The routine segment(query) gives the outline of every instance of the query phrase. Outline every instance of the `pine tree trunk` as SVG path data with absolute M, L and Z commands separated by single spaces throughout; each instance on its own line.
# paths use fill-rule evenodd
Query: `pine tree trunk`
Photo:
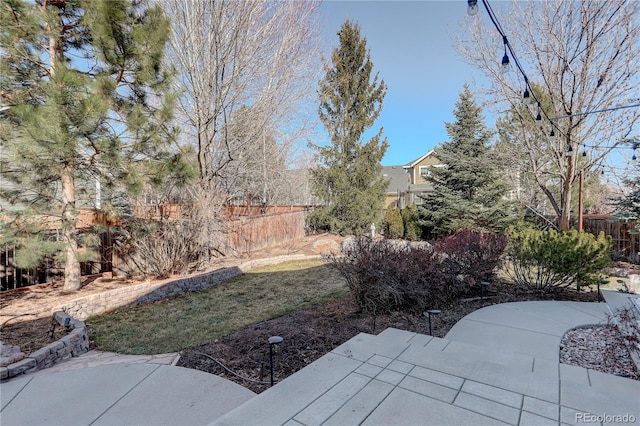
M 77 216 L 75 208 L 75 188 L 73 176 L 73 168 L 68 166 L 62 174 L 62 210 L 61 225 L 63 239 L 65 246 L 64 291 L 71 291 L 79 290 L 81 287 L 81 281 L 80 264 L 77 255 L 78 247 L 76 237 L 76 222 Z

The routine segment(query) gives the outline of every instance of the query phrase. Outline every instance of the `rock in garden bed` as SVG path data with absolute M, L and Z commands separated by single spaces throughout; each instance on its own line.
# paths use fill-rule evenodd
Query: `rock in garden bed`
M 560 345 L 560 363 L 577 366 L 633 379 L 640 380 L 640 374 L 637 369 L 624 342 L 624 338 L 615 326 L 606 325 L 586 328 L 579 328 L 569 331 L 564 335 Z

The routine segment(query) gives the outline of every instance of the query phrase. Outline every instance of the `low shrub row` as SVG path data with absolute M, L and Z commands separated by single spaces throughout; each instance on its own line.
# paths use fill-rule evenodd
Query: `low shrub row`
M 446 306 L 471 291 L 473 285 L 478 285 L 480 280 L 491 279 L 501 263 L 502 253 L 506 244 L 505 236 L 495 234 L 483 234 L 471 231 L 465 231 L 450 237 L 437 241 L 433 244 L 421 243 L 411 243 L 395 240 L 373 240 L 363 236 L 357 237 L 349 244 L 345 245 L 342 256 L 330 255 L 330 262 L 344 277 L 359 307 L 364 311 L 374 314 L 396 310 L 418 313 L 427 308 L 437 308 Z
M 343 247 L 343 255 L 331 255 L 329 261 L 344 277 L 358 305 L 363 311 L 374 314 L 396 310 L 419 313 L 425 309 L 442 308 L 472 292 L 481 282 L 494 280 L 501 267 L 519 291 L 547 293 L 575 285 L 577 290 L 582 286 L 595 284 L 600 277 L 598 272 L 608 264 L 611 240 L 602 234 L 597 237 L 587 233 L 575 231 L 566 232 L 542 231 L 521 226 L 511 228 L 506 235 L 466 230 L 451 236 L 439 239 L 432 243 L 395 240 L 373 240 L 364 236 L 357 237 Z

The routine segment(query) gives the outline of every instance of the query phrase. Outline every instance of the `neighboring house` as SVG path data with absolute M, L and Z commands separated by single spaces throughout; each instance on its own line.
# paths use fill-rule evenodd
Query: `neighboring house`
M 384 206 L 385 209 L 392 207 L 404 208 L 412 204 L 420 205 L 423 201 L 420 196 L 429 193 L 432 189 L 432 185 L 428 183 L 425 177 L 429 175 L 431 167 L 443 167 L 438 159 L 434 157 L 434 151 L 432 150 L 413 161 L 403 166 L 385 166 L 382 171 L 384 178 L 389 179 Z

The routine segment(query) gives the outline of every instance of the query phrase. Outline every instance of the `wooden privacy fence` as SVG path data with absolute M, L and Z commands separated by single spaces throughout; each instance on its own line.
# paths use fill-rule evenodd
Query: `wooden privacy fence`
M 260 216 L 242 217 L 230 221 L 226 235 L 226 243 L 228 252 L 235 254 L 250 254 L 255 251 L 271 247 L 291 245 L 305 236 L 305 224 L 307 211 L 291 211 L 293 212 L 273 213 Z
M 637 224 L 637 220 L 621 220 L 608 215 L 586 215 L 583 219 L 583 229 L 587 232 L 597 235 L 602 231 L 607 235 L 611 236 L 613 243 L 613 251 L 614 259 L 627 261 L 636 263 L 640 263 L 640 234 L 633 232 L 636 228 Z
M 258 208 L 235 209 L 227 213 L 230 217 L 221 235 L 213 235 L 212 239 L 222 243 L 221 252 L 227 255 L 249 255 L 256 251 L 271 247 L 292 245 L 305 236 L 306 208 L 297 206 L 287 207 L 269 208 L 261 214 Z M 38 268 L 26 269 L 16 268 L 16 251 L 14 246 L 0 247 L 0 286 L 3 291 L 61 279 L 63 272 L 59 265 L 54 264 L 53 260 L 48 259 Z M 130 272 L 127 260 L 118 257 L 115 248 L 115 236 L 108 227 L 108 231 L 101 234 L 96 260 L 92 262 L 83 262 L 81 266 L 82 274 L 87 275 L 109 272 L 116 272 L 126 273 Z

